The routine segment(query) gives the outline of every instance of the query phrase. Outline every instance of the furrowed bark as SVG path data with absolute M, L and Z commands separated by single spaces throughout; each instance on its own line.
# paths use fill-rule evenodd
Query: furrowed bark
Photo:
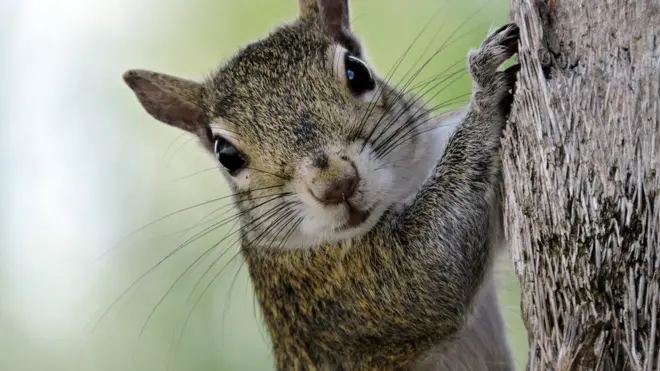
M 521 28 L 519 61 L 522 65 L 511 120 L 504 139 L 505 217 L 512 256 L 522 288 L 521 307 L 530 345 L 528 370 L 660 370 L 660 124 L 660 0 L 511 0 L 511 17 Z

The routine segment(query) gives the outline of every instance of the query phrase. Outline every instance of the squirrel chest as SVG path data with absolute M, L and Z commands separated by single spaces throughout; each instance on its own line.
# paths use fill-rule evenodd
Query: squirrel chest
M 380 369 L 395 369 L 404 365 L 430 349 L 435 342 L 445 336 L 439 325 L 446 322 L 447 312 L 453 309 L 443 305 L 443 298 L 434 295 L 433 284 L 442 281 L 428 274 L 429 270 L 419 266 L 420 259 L 406 255 L 403 247 L 396 245 L 355 244 L 349 247 L 333 244 L 313 249 L 261 252 L 249 249 L 245 255 L 264 317 L 276 346 L 295 347 L 299 353 L 305 353 L 315 365 L 334 355 L 352 360 L 352 368 L 359 362 Z

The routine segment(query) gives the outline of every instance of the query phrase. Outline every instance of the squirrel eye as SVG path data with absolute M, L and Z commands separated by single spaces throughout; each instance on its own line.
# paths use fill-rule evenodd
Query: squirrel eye
M 371 72 L 364 62 L 357 58 L 346 53 L 345 60 L 345 72 L 348 86 L 352 93 L 356 95 L 360 95 L 375 88 L 375 83 Z
M 228 170 L 231 175 L 233 175 L 244 167 L 246 162 L 244 156 L 230 143 L 222 137 L 216 136 L 214 143 L 214 152 L 219 162 Z

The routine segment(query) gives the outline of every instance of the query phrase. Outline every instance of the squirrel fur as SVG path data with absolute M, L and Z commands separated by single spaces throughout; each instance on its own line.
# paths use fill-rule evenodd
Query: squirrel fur
M 361 44 L 350 30 L 348 0 L 299 0 L 300 17 L 243 48 L 205 81 L 198 82 L 144 70 L 129 70 L 123 77 L 148 113 L 158 120 L 195 134 L 209 153 L 232 158 L 218 166 L 235 193 L 234 201 L 242 217 L 242 250 L 272 342 L 277 370 L 513 370 L 513 361 L 508 347 L 492 274 L 493 261 L 502 244 L 500 205 L 501 166 L 500 140 L 511 106 L 517 66 L 498 72 L 498 67 L 517 52 L 518 28 L 511 24 L 494 31 L 467 59 L 474 86 L 471 102 L 460 111 L 437 116 L 420 99 L 398 90 L 376 75 L 367 76 L 350 56 L 363 60 Z M 373 89 L 356 95 L 356 82 Z M 405 166 L 387 166 L 399 160 Z M 218 142 L 230 150 L 221 152 Z

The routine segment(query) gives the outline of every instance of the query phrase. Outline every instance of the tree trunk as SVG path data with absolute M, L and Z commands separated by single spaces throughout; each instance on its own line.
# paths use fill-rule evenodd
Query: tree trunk
M 512 255 L 522 288 L 522 311 L 530 346 L 528 370 L 660 370 L 660 121 L 660 0 L 511 0 L 512 18 L 522 28 L 519 59 L 522 66 L 510 125 L 504 140 L 505 210 Z

